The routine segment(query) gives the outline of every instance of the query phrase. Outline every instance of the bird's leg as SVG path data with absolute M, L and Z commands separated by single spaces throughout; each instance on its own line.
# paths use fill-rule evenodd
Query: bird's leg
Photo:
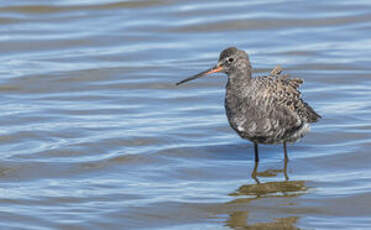
M 288 181 L 289 179 L 287 172 L 287 170 L 288 160 L 285 160 L 284 163 L 283 173 L 284 173 L 285 180 Z
M 254 169 L 251 175 L 251 177 L 255 180 L 257 184 L 260 184 L 260 182 L 258 178 L 257 177 L 257 171 L 259 162 L 257 161 L 255 161 Z
M 254 143 L 254 148 L 255 158 L 255 162 L 259 162 L 258 146 L 258 145 L 255 141 Z
M 284 154 L 285 162 L 289 161 L 289 159 L 287 153 L 287 146 L 285 141 L 283 144 Z

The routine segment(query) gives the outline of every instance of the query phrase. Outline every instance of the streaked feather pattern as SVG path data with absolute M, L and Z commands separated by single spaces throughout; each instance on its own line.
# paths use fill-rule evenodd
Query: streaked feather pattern
M 308 104 L 304 102 L 298 89 L 303 82 L 302 78 L 291 78 L 290 75 L 282 74 L 282 68 L 278 66 L 272 70 L 271 75 L 251 78 L 241 91 L 242 93 L 238 93 L 234 88 L 239 86 L 233 86 L 233 82 L 228 82 L 227 86 L 226 101 L 225 105 L 230 124 L 242 137 L 258 143 L 273 144 L 287 142 L 295 142 L 309 131 L 309 123 L 316 122 L 320 117 Z

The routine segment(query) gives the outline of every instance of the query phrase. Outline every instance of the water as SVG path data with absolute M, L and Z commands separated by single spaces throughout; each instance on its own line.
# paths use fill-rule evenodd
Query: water
M 22 0 L 0 2 L 0 94 L 1 98 L 0 135 L 0 229 L 11 229 L 248 229 L 369 229 L 371 224 L 371 171 L 370 167 L 371 127 L 370 61 L 371 45 L 371 5 L 369 1 L 338 1 L 324 2 L 290 1 L 166 1 L 62 0 L 58 1 Z M 285 179 L 282 146 L 260 146 L 261 163 L 258 168 L 259 185 L 251 176 L 254 168 L 252 144 L 238 137 L 229 126 L 223 109 L 225 77 L 221 73 L 176 87 L 173 83 L 214 65 L 220 51 L 229 46 L 237 46 L 247 51 L 257 76 L 267 72 L 280 63 L 286 72 L 306 79 L 302 89 L 304 98 L 324 117 L 300 143 L 288 146 L 290 161 L 287 166 L 288 181 Z

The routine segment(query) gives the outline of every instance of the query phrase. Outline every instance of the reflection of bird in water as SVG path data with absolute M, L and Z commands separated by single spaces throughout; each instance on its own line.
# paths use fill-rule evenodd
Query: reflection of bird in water
M 259 161 L 258 150 L 258 144 L 283 144 L 285 160 L 288 160 L 286 143 L 296 141 L 303 137 L 310 129 L 310 124 L 319 120 L 320 116 L 306 103 L 301 98 L 301 94 L 298 89 L 303 82 L 301 78 L 291 78 L 287 75 L 281 75 L 281 71 L 280 67 L 276 67 L 269 76 L 256 77 L 252 78 L 252 68 L 247 53 L 234 47 L 224 49 L 221 53 L 217 65 L 205 71 L 177 83 L 177 85 L 216 72 L 225 72 L 228 76 L 228 82 L 226 86 L 225 108 L 228 119 L 231 126 L 241 137 L 254 142 L 255 162 Z
M 252 173 L 251 176 L 257 183 L 258 184 L 260 184 L 260 182 L 257 176 L 261 175 L 262 176 L 266 176 L 270 174 L 271 174 L 275 175 L 276 173 L 281 172 L 283 173 L 286 181 L 290 180 L 289 179 L 287 172 L 288 161 L 286 159 L 284 162 L 284 166 L 282 170 L 268 170 L 261 173 L 257 172 L 259 163 L 257 162 L 255 162 L 254 168 Z
M 282 169 L 268 169 L 262 172 L 258 172 L 258 162 L 255 163 L 255 166 L 251 176 L 256 182 L 256 184 L 249 184 L 243 185 L 239 188 L 237 192 L 231 195 L 251 195 L 256 196 L 256 198 L 267 195 L 280 193 L 284 196 L 292 192 L 306 191 L 308 189 L 305 185 L 305 181 L 289 181 L 289 178 L 287 172 L 288 161 L 285 161 Z M 283 181 L 273 181 L 261 183 L 258 177 L 269 178 L 276 177 L 279 173 L 283 173 L 285 180 Z
M 236 212 L 232 214 L 231 214 L 229 218 L 226 222 L 226 225 L 232 228 L 232 229 L 241 230 L 284 230 L 296 230 L 300 229 L 295 226 L 299 219 L 299 217 L 292 216 L 288 217 L 280 218 L 276 218 L 272 221 L 270 222 L 266 222 L 249 224 L 248 221 L 248 212 Z
M 228 207 L 233 207 L 234 212 L 226 213 L 230 216 L 226 222 L 226 225 L 236 230 L 251 229 L 270 229 L 274 230 L 281 229 L 297 229 L 296 224 L 299 219 L 299 216 L 290 216 L 278 218 L 274 218 L 267 222 L 265 217 L 264 221 L 258 221 L 257 223 L 255 218 L 260 214 L 265 213 L 262 215 L 273 217 L 277 215 L 277 210 L 270 212 L 266 207 L 270 205 L 272 201 L 272 198 L 288 198 L 291 200 L 296 197 L 298 197 L 307 192 L 308 188 L 305 184 L 306 182 L 302 180 L 288 181 L 287 172 L 287 161 L 284 161 L 284 169 L 269 169 L 261 172 L 257 172 L 258 163 L 256 162 L 254 169 L 256 184 L 249 184 L 241 185 L 237 190 L 229 195 L 237 198 L 228 202 Z M 280 173 L 284 173 L 286 179 L 282 181 L 269 181 L 260 183 L 257 177 L 275 177 Z M 253 201 L 256 201 L 254 207 L 246 209 L 248 203 Z M 263 209 L 259 209 L 262 205 Z M 276 199 L 278 200 L 284 200 L 282 199 Z

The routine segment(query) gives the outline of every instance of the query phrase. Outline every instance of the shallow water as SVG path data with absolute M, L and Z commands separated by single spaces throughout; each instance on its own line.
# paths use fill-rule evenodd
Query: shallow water
M 369 229 L 371 224 L 371 171 L 370 167 L 371 127 L 370 61 L 371 45 L 371 4 L 368 0 L 320 2 L 298 1 L 168 1 L 61 0 L 53 2 L 20 0 L 0 2 L 0 94 L 1 98 L 0 135 L 0 229 L 286 229 Z M 286 72 L 306 79 L 302 89 L 304 98 L 324 117 L 302 141 L 288 147 L 290 159 L 285 179 L 282 146 L 260 146 L 261 160 L 257 170 L 257 182 L 251 175 L 254 169 L 253 146 L 247 141 L 240 139 L 228 125 L 223 106 L 226 77 L 221 74 L 175 87 L 174 83 L 215 64 L 219 52 L 227 46 L 237 46 L 249 52 L 256 76 L 267 72 L 280 63 Z

